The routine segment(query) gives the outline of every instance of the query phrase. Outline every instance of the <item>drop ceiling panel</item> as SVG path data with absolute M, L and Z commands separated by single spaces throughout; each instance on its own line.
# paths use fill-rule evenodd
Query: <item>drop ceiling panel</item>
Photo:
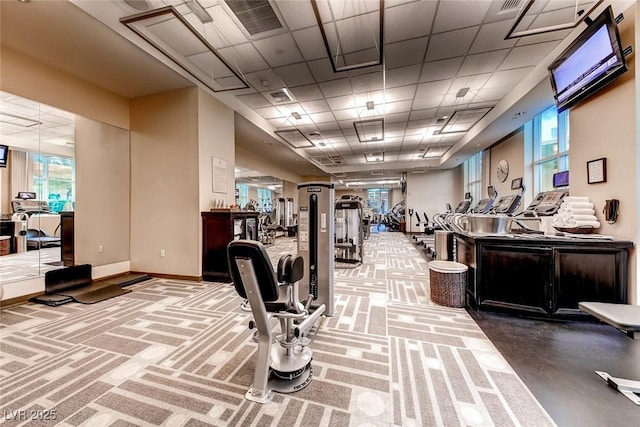
M 480 24 L 489 9 L 491 2 L 487 1 L 467 0 L 468 1 L 458 0 L 454 1 L 440 1 L 433 29 L 433 33 L 439 33 L 476 25 Z
M 413 110 L 411 111 L 410 120 L 417 120 L 432 119 L 436 117 L 437 109 L 438 108 L 430 108 L 432 109 L 418 110 Z
M 421 110 L 435 108 L 439 106 L 442 101 L 443 97 L 442 95 L 438 96 L 430 96 L 421 98 L 417 98 L 414 100 L 413 107 L 414 110 Z
M 449 93 L 456 93 L 464 88 L 469 88 L 469 92 L 476 91 L 483 87 L 492 76 L 492 73 L 486 73 L 484 74 L 478 74 L 469 76 L 459 77 L 454 79 L 449 89 Z
M 335 120 L 333 113 L 329 112 L 324 112 L 320 113 L 310 114 L 309 116 L 313 122 L 317 123 L 330 122 L 334 122 Z
M 304 86 L 302 85 L 314 84 L 314 79 L 305 62 L 289 65 L 283 67 L 275 68 L 275 71 L 287 87 Z
M 497 70 L 502 70 L 534 66 L 540 63 L 559 42 L 557 41 L 546 42 L 546 43 L 516 47 L 508 54 L 504 61 Z
M 238 45 L 231 47 L 219 49 L 219 52 L 231 66 L 245 73 L 249 73 L 261 70 L 264 70 L 269 68 L 268 64 L 264 61 L 252 44 L 248 43 Z
M 492 72 L 498 68 L 510 51 L 507 49 L 502 50 L 471 55 L 466 57 L 458 74 L 458 76 L 465 76 L 490 72 Z
M 330 111 L 330 109 L 328 105 L 325 100 L 317 100 L 313 101 L 306 101 L 301 103 L 302 106 L 307 113 L 311 114 Z
M 411 100 L 415 97 L 417 85 L 409 85 L 393 88 L 387 89 L 384 93 L 384 100 L 387 102 L 394 102 L 406 100 Z
M 358 93 L 382 90 L 384 86 L 383 85 L 383 79 L 381 73 L 367 73 L 369 74 L 358 75 L 360 76 L 351 77 L 352 88 L 354 93 Z
M 320 30 L 316 26 L 293 32 L 293 36 L 305 60 L 310 61 L 308 60 L 320 59 L 326 57 L 326 51 Z
M 347 77 L 342 79 L 319 83 L 320 89 L 325 97 L 332 97 L 343 96 L 352 94 L 351 82 Z
M 284 84 L 276 73 L 270 69 L 269 69 L 247 74 L 244 76 L 248 83 L 260 91 L 270 91 L 276 89 L 282 88 Z
M 486 83 L 484 87 L 486 88 L 503 87 L 505 86 L 512 87 L 522 80 L 527 74 L 533 70 L 533 67 L 528 67 L 524 68 L 521 68 L 503 71 L 498 71 L 494 73 L 491 77 Z
M 263 108 L 268 107 L 272 105 L 262 94 L 250 94 L 248 95 L 244 95 L 237 97 L 251 108 Z
M 321 59 L 308 62 L 309 67 L 311 71 L 317 82 L 322 82 L 337 79 L 342 77 L 334 72 L 331 66 L 330 60 L 327 58 L 323 58 L 325 59 Z
M 387 43 L 392 43 L 398 41 L 425 36 L 429 34 L 437 5 L 436 1 L 418 1 L 393 7 L 387 7 L 385 10 L 385 39 Z
M 295 43 L 292 36 L 288 33 L 260 40 L 254 41 L 255 47 L 271 67 L 276 67 L 300 62 L 303 60 L 302 56 Z
M 432 97 L 439 95 L 443 95 L 449 92 L 449 89 L 453 81 L 452 79 L 447 79 L 426 83 L 422 83 L 418 85 L 417 91 L 415 96 L 416 100 L 420 100 L 421 98 Z
M 308 85 L 298 87 L 290 88 L 290 90 L 298 101 L 306 101 L 319 100 L 323 98 L 322 94 L 318 86 L 314 84 Z
M 284 20 L 288 27 L 292 31 L 313 26 L 317 24 L 310 1 L 304 1 L 276 0 L 275 3 Z
M 428 41 L 428 37 L 421 37 L 423 38 L 414 39 L 385 45 L 385 64 L 387 72 L 391 69 L 404 66 L 422 63 L 425 55 Z
M 446 79 L 456 75 L 464 60 L 463 56 L 460 57 L 436 61 L 424 63 L 419 82 L 426 82 Z
M 387 88 L 392 88 L 409 84 L 414 84 L 418 82 L 420 75 L 421 69 L 421 65 L 414 65 L 410 66 L 392 69 L 386 71 L 385 82 Z
M 332 110 L 340 110 L 350 108 L 355 108 L 356 106 L 354 97 L 350 95 L 346 96 L 342 96 L 331 98 L 327 98 L 326 100 Z
M 468 51 L 478 31 L 479 27 L 468 28 L 432 35 L 427 52 L 426 61 L 434 61 L 448 58 L 452 58 L 465 55 Z
M 516 39 L 510 39 L 504 40 L 504 37 L 508 32 L 512 25 L 512 21 L 500 21 L 498 22 L 482 25 L 471 47 L 470 53 L 473 54 L 509 48 L 513 47 L 517 41 Z

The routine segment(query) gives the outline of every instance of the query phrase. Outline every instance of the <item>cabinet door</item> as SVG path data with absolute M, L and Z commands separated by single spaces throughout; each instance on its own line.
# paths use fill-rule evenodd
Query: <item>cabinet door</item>
M 550 248 L 542 247 L 538 248 L 501 245 L 481 245 L 479 249 L 478 278 L 478 294 L 480 307 L 486 307 L 515 309 L 546 314 L 552 311 L 551 303 L 550 286 L 552 278 L 552 252 Z
M 593 301 L 617 303 L 627 303 L 626 293 L 627 281 L 626 273 L 627 255 L 626 250 L 589 247 L 585 248 L 571 247 L 559 247 L 554 250 L 555 272 L 554 309 L 559 310 L 578 310 L 578 302 L 583 301 Z
M 475 243 L 469 242 L 456 235 L 455 237 L 456 243 L 456 258 L 458 262 L 467 265 L 468 269 L 467 278 L 467 305 L 477 309 L 478 303 L 476 285 L 476 275 L 477 271 L 476 264 L 476 254 Z

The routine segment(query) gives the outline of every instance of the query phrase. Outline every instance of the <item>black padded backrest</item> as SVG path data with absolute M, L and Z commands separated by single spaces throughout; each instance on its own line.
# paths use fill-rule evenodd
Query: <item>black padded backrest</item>
M 292 255 L 289 259 L 287 263 L 286 269 L 287 273 L 287 278 L 290 283 L 294 283 L 302 279 L 304 275 L 304 258 L 300 255 Z
M 277 281 L 281 283 L 285 282 L 287 281 L 286 274 L 286 265 L 289 260 L 291 256 L 290 254 L 282 255 L 278 263 L 277 270 Z
M 227 245 L 227 252 L 230 275 L 236 290 L 241 297 L 248 298 L 245 289 L 236 261 L 239 258 L 251 260 L 259 286 L 262 298 L 264 302 L 272 302 L 278 300 L 278 284 L 268 255 L 263 245 L 259 241 L 245 240 L 234 240 Z

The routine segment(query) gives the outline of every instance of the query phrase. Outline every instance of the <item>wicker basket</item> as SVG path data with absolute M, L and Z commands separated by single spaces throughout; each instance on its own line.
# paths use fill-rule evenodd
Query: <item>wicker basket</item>
M 433 261 L 429 263 L 430 277 L 430 296 L 432 301 L 437 304 L 450 307 L 465 307 L 465 297 L 467 281 L 467 275 L 468 267 L 460 263 L 448 261 Z

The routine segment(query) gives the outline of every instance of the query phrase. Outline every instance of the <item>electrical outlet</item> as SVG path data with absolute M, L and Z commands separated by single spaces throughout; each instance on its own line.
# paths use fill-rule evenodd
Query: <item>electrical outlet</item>
M 164 258 L 165 256 L 165 251 L 166 250 L 162 249 L 160 251 L 160 256 Z
M 103 253 L 103 247 L 101 244 L 98 248 L 98 252 L 101 253 Z

